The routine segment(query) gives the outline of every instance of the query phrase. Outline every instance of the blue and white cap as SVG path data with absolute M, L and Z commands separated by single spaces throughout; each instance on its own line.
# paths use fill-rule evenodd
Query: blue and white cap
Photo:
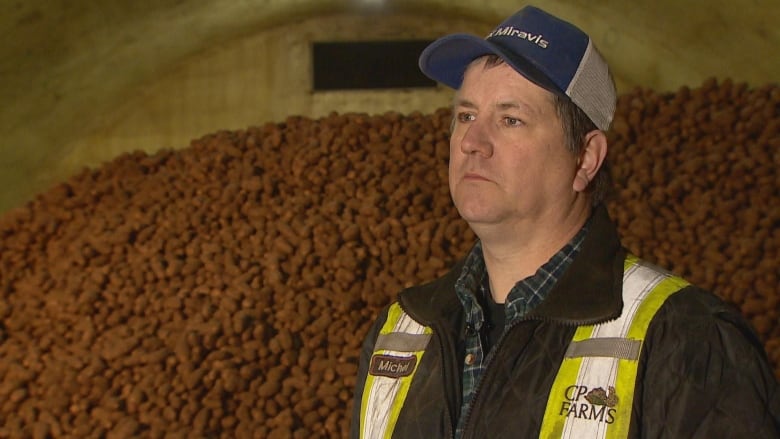
M 555 94 L 567 97 L 584 112 L 599 129 L 607 131 L 613 118 L 616 106 L 617 94 L 606 62 L 596 49 L 588 35 L 575 26 L 532 6 L 527 6 L 508 18 L 483 39 L 469 34 L 452 34 L 438 39 L 424 49 L 419 60 L 419 66 L 423 73 L 432 79 L 455 89 L 461 86 L 466 67 L 475 59 L 484 55 L 495 54 L 529 80 Z

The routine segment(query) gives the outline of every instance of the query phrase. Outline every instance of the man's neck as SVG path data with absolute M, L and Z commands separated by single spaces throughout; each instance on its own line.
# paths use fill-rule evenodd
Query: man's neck
M 480 238 L 486 267 L 490 281 L 491 290 L 494 300 L 498 303 L 504 303 L 510 291 L 517 282 L 532 275 L 567 243 L 571 240 L 582 227 L 589 217 L 590 208 L 577 211 L 563 217 L 557 222 L 533 225 L 495 228 L 477 227 L 475 231 Z

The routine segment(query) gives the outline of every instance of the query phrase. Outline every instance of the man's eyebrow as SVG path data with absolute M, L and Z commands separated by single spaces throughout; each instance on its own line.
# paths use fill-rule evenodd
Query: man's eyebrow
M 506 102 L 501 102 L 496 105 L 497 108 L 501 110 L 514 109 L 524 111 L 530 113 L 539 113 L 536 109 L 531 106 L 521 102 L 515 101 L 508 101 Z
M 466 99 L 462 98 L 456 96 L 453 100 L 452 107 L 456 107 L 477 108 L 476 104 Z
M 532 107 L 524 103 L 517 101 L 507 101 L 503 102 L 500 102 L 494 106 L 500 110 L 504 110 L 515 109 L 523 111 L 530 113 L 539 113 Z M 477 105 L 471 101 L 465 98 L 455 97 L 452 104 L 453 108 L 460 107 L 475 109 L 477 108 Z

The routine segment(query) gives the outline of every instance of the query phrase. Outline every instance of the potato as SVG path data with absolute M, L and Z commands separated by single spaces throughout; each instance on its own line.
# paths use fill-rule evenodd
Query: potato
M 360 344 L 375 316 L 404 287 L 436 278 L 467 253 L 476 238 L 452 206 L 447 187 L 449 109 L 429 114 L 336 114 L 315 120 L 297 116 L 243 130 L 216 132 L 194 140 L 187 149 L 126 153 L 95 169 L 86 169 L 0 217 L 0 416 L 0 436 L 67 437 L 184 437 L 184 433 L 211 437 L 346 438 Z M 638 88 L 620 97 L 613 127 L 609 132 L 611 172 L 616 187 L 607 205 L 630 252 L 670 269 L 736 305 L 755 326 L 780 379 L 780 328 L 778 321 L 780 150 L 780 89 L 775 85 L 755 87 L 710 79 L 698 87 L 665 94 Z

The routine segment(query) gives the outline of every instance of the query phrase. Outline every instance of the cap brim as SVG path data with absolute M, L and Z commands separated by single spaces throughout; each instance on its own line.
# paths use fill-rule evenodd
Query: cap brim
M 481 56 L 494 54 L 500 57 L 520 74 L 541 87 L 561 96 L 565 96 L 564 92 L 537 67 L 526 58 L 512 53 L 496 43 L 468 34 L 453 34 L 438 39 L 425 48 L 419 57 L 419 67 L 424 74 L 434 80 L 455 89 L 459 89 L 462 83 L 465 71 L 470 63 Z

